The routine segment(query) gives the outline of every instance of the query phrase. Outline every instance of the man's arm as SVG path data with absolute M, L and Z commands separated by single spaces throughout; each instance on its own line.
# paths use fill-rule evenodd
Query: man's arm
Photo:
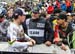
M 47 43 L 51 42 L 52 44 L 53 40 L 53 33 L 54 33 L 52 28 L 51 27 L 50 23 L 47 21 L 46 22 L 46 26 L 45 27 L 46 31 L 48 34 L 46 39 Z
M 22 23 L 22 24 L 24 31 L 26 40 L 30 41 L 34 44 L 32 45 L 36 44 L 36 41 L 31 38 L 27 35 L 27 24 L 29 24 L 30 19 L 27 19 L 27 20 Z
M 27 40 L 31 42 L 32 42 L 33 45 L 37 44 L 36 43 L 36 41 L 31 38 L 27 35 L 25 34 L 26 41 Z
M 12 45 L 12 47 L 21 47 L 32 46 L 33 45 L 32 42 L 28 41 L 29 42 L 18 42 L 17 39 L 17 32 L 15 30 L 14 31 L 12 27 L 8 27 L 7 35 L 10 39 L 10 42 L 14 42 L 10 45 Z
M 27 33 L 27 28 L 25 20 L 22 24 L 24 31 L 24 33 L 28 34 Z

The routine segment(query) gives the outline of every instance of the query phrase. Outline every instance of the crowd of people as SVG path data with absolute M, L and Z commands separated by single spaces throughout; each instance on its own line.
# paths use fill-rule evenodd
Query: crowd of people
M 24 51 L 23 50 L 28 48 L 28 46 L 33 46 L 37 44 L 38 44 L 38 45 L 43 43 L 44 44 L 47 46 L 51 46 L 52 44 L 56 44 L 57 46 L 61 46 L 61 49 L 65 50 L 66 52 L 67 48 L 66 46 L 68 46 L 68 48 L 73 49 L 71 48 L 75 48 L 75 36 L 74 38 L 75 34 L 75 12 L 74 14 L 75 10 L 75 0 L 73 2 L 70 0 L 54 0 L 56 1 L 49 0 L 45 2 L 44 1 L 42 2 L 40 1 L 37 3 L 30 2 L 32 3 L 26 1 L 26 2 L 20 0 L 16 2 L 14 3 L 16 4 L 6 5 L 2 7 L 0 7 L 0 41 L 8 41 L 9 44 L 12 45 L 12 48 L 15 48 L 20 51 Z M 27 51 L 26 49 L 25 51 Z

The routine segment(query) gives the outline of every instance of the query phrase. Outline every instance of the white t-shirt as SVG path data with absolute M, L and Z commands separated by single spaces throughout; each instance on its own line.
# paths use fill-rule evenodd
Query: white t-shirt
M 11 21 L 10 25 L 7 30 L 9 30 L 7 32 L 7 36 L 11 38 L 10 39 L 11 41 L 16 40 L 18 40 L 18 38 L 25 38 L 27 40 L 32 39 L 30 37 L 25 34 L 23 29 L 22 25 L 19 25 L 19 26 L 12 22 Z
M 12 47 L 17 48 L 21 48 L 19 49 L 23 48 L 27 48 L 27 47 L 29 43 L 30 42 L 20 42 L 16 41 L 22 38 L 25 38 L 25 40 L 30 40 L 31 38 L 25 34 L 24 33 L 22 25 L 16 25 L 15 23 L 11 22 L 10 25 L 7 30 L 9 30 L 7 32 L 7 36 L 10 37 L 11 42 L 12 41 L 16 40 L 12 45 Z

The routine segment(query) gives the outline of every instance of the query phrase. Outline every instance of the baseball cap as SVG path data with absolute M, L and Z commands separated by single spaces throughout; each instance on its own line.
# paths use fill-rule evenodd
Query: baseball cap
M 62 19 L 63 21 L 63 19 L 67 20 L 67 15 L 63 14 L 59 14 L 58 19 Z
M 71 13 L 68 13 L 65 15 L 70 16 L 71 16 Z
M 6 9 L 0 7 L 0 18 L 3 18 L 6 14 L 7 13 Z
M 35 7 L 32 9 L 33 14 L 34 13 L 39 13 L 39 8 Z
M 21 8 L 17 8 L 17 10 L 16 8 L 13 14 L 13 16 L 17 16 L 22 15 L 20 16 L 25 15 L 27 14 L 25 12 L 24 9 Z

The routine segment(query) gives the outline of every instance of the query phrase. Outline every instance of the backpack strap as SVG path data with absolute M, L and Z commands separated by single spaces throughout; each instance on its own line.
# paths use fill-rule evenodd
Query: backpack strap
M 26 20 L 26 24 L 27 28 L 29 28 L 30 18 Z

